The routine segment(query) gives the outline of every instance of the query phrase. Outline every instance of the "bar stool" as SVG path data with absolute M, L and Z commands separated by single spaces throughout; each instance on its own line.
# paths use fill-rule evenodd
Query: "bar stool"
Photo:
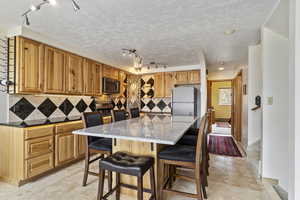
M 125 120 L 127 119 L 127 112 L 124 110 L 111 110 L 111 114 L 113 122 L 115 122 Z
M 151 194 L 150 200 L 156 200 L 155 182 L 154 167 L 154 158 L 147 156 L 133 156 L 123 152 L 117 152 L 99 161 L 99 171 L 100 177 L 99 175 L 98 196 L 98 200 L 105 200 L 114 192 L 116 192 L 116 200 L 120 200 L 120 187 L 125 187 L 130 189 L 137 190 L 138 194 L 138 200 L 143 200 L 143 192 L 147 192 Z M 108 191 L 105 195 L 103 195 L 104 185 L 104 178 L 105 170 L 112 172 L 116 172 L 116 186 L 112 189 Z M 138 177 L 137 178 L 137 187 L 132 185 L 121 183 L 120 178 L 120 174 L 124 174 Z M 143 188 L 143 175 L 150 169 L 150 178 L 151 190 Z
M 139 108 L 131 108 L 129 114 L 131 119 L 132 118 L 136 118 L 140 117 L 140 113 Z
M 86 187 L 88 176 L 89 174 L 95 176 L 99 176 L 99 174 L 94 172 L 89 171 L 89 165 L 94 162 L 100 159 L 104 158 L 104 155 L 109 156 L 107 155 L 111 155 L 112 151 L 112 139 L 108 138 L 86 136 L 85 159 L 85 165 L 83 181 L 82 185 Z M 83 113 L 82 116 L 83 123 L 85 128 L 89 128 L 89 127 L 101 125 L 103 124 L 103 117 L 101 113 L 97 112 L 91 112 L 87 113 Z M 110 189 L 112 186 L 112 173 L 108 174 L 108 183 Z M 101 155 L 91 160 L 91 154 L 99 154 Z
M 205 172 L 205 167 L 203 164 L 204 160 L 203 151 L 203 137 L 205 125 L 207 119 L 206 115 L 201 119 L 199 133 L 198 135 L 196 148 L 195 146 L 179 145 L 167 146 L 158 153 L 159 162 L 164 171 L 166 166 L 170 169 L 178 167 L 194 169 L 194 176 L 192 177 L 176 174 L 176 170 L 167 177 L 161 177 L 160 184 L 161 185 L 160 192 L 160 196 L 162 197 L 164 192 L 166 192 L 193 198 L 200 200 L 203 200 L 203 194 L 206 199 L 205 179 L 204 181 L 205 174 L 202 173 Z M 193 194 L 172 189 L 172 183 L 174 176 L 180 178 L 187 179 L 185 180 L 195 181 L 196 185 L 197 193 Z

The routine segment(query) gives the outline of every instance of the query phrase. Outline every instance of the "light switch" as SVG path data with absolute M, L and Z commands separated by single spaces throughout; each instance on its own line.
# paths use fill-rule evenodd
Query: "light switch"
M 273 105 L 273 97 L 267 97 L 267 105 Z

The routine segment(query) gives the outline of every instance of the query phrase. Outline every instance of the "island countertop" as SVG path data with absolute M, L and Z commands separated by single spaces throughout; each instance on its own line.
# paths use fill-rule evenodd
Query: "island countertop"
M 131 140 L 145 142 L 173 145 L 177 143 L 178 141 L 184 134 L 200 117 L 186 116 L 157 115 L 153 114 L 147 114 L 138 118 L 125 120 L 109 124 L 102 125 L 79 130 L 73 131 L 73 134 L 100 137 Z

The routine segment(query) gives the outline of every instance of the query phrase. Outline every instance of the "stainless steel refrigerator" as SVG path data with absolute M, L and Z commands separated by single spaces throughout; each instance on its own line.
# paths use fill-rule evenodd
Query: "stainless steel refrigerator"
M 175 87 L 172 91 L 172 115 L 191 116 L 199 116 L 200 114 L 200 87 L 190 86 L 178 86 L 180 87 Z

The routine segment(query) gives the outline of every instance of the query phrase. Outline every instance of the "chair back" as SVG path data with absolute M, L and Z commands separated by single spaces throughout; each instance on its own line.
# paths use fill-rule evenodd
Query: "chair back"
M 129 114 L 130 114 L 130 118 L 136 118 L 140 117 L 140 113 L 139 108 L 131 108 Z
M 202 117 L 200 122 L 200 126 L 198 134 L 196 149 L 196 173 L 200 173 L 198 174 L 199 176 L 197 177 L 200 177 L 201 167 L 203 159 L 203 149 L 204 135 L 207 135 L 203 132 L 205 131 L 205 126 L 207 119 L 207 115 L 206 115 Z
M 113 122 L 122 121 L 122 120 L 126 120 L 126 116 L 127 112 L 124 110 L 119 110 L 121 111 L 116 110 L 112 110 L 111 113 Z
M 101 113 L 97 112 L 90 112 L 86 113 L 83 113 L 82 116 L 83 123 L 85 128 L 87 128 L 95 126 L 102 125 L 103 123 L 103 115 Z M 97 137 L 87 136 L 87 140 L 88 144 L 89 144 L 99 139 L 99 137 Z

